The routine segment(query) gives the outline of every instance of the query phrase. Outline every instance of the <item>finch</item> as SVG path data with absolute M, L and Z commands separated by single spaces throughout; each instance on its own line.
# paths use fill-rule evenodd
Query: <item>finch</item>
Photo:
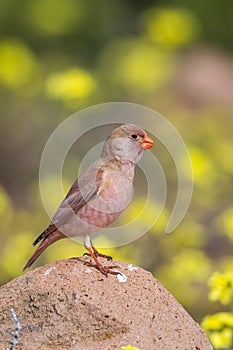
M 23 270 L 29 268 L 37 258 L 48 246 L 57 241 L 66 237 L 73 238 L 79 236 L 83 236 L 85 248 L 94 261 L 97 269 L 102 273 L 106 275 L 109 273 L 117 274 L 111 268 L 101 264 L 97 257 L 101 257 L 112 258 L 99 253 L 93 245 L 90 237 L 99 230 L 108 226 L 115 221 L 128 205 L 131 199 L 133 188 L 134 173 L 136 165 L 142 157 L 143 151 L 152 147 L 154 143 L 152 139 L 138 126 L 131 124 L 123 124 L 111 132 L 104 143 L 101 155 L 90 167 L 85 170 L 73 184 L 65 198 L 58 208 L 49 225 L 39 236 L 33 243 L 34 246 L 41 242 L 37 249 L 25 265 Z

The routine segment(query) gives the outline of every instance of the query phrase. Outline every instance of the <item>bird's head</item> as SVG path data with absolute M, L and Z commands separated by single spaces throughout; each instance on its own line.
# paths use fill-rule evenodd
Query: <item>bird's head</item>
M 153 140 L 148 136 L 144 130 L 135 125 L 131 124 L 124 124 L 119 127 L 113 130 L 108 137 L 104 144 L 102 153 L 102 157 L 106 159 L 116 159 L 120 161 L 130 161 L 134 163 L 138 162 L 142 156 L 143 150 L 151 148 L 154 144 Z

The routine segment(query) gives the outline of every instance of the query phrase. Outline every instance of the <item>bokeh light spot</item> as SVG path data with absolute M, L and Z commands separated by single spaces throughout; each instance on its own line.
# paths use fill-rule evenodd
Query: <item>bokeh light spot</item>
M 200 26 L 197 20 L 192 13 L 187 10 L 176 8 L 159 8 L 149 9 L 146 13 L 144 19 L 146 33 L 148 37 L 151 41 L 155 43 L 160 44 L 169 48 L 179 48 L 189 44 L 195 40 L 198 35 L 199 30 Z
M 15 39 L 9 39 L 0 42 L 0 82 L 7 87 L 13 89 L 20 88 L 30 82 L 34 76 L 35 72 L 38 68 L 36 60 L 34 56 L 28 47 L 22 42 Z
M 71 101 L 69 100 L 87 98 L 94 90 L 96 85 L 93 77 L 87 70 L 79 68 L 70 68 L 68 70 L 50 75 L 47 80 L 46 85 L 46 90 L 48 95 L 53 98 L 62 100 L 65 103 Z

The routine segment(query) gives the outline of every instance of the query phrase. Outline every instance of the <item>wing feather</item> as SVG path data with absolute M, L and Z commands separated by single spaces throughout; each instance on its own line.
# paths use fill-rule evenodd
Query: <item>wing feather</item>
M 85 173 L 81 176 L 80 180 L 84 179 L 85 180 L 83 185 L 81 185 L 81 190 L 79 183 L 80 183 L 79 179 L 76 180 L 69 191 L 53 217 L 50 224 L 33 243 L 33 247 L 34 246 L 43 239 L 44 239 L 57 229 L 64 224 L 76 213 L 87 203 L 91 200 L 96 196 L 101 185 L 102 181 L 103 170 L 100 168 L 95 174 L 96 179 L 97 180 L 93 181 L 93 177 L 90 176 L 85 178 Z M 90 181 L 87 181 L 89 177 Z

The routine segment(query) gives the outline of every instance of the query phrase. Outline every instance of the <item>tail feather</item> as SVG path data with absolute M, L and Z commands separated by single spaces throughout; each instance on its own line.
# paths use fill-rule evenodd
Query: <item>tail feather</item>
M 51 234 L 44 238 L 44 239 L 38 247 L 34 253 L 30 258 L 26 264 L 23 269 L 23 271 L 30 267 L 43 251 L 50 245 L 56 241 L 66 237 L 60 232 L 59 230 L 55 231 Z M 40 238 L 43 234 L 44 235 L 44 231 L 37 239 L 35 242 L 37 241 L 37 244 L 44 236 Z
M 45 238 L 50 234 L 56 230 L 58 228 L 53 224 L 51 223 L 36 239 L 32 244 L 34 246 Z
M 36 239 L 37 240 L 33 241 L 32 245 L 34 246 L 38 244 L 36 243 L 39 243 L 45 236 L 45 231 L 39 235 Z

